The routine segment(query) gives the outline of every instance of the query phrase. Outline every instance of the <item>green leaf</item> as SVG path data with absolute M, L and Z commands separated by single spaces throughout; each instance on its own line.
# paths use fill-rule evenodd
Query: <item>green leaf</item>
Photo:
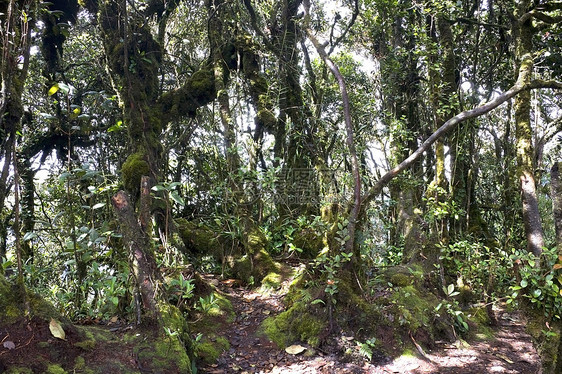
M 103 207 L 107 204 L 105 203 L 99 203 L 95 204 L 93 207 L 92 205 L 92 210 L 95 210 Z
M 182 206 L 186 205 L 185 204 L 185 202 L 183 199 L 179 194 L 177 191 L 171 191 L 170 193 L 170 197 L 171 197 L 173 201 Z
M 528 283 L 527 280 L 523 279 L 524 280 L 521 280 L 520 284 L 521 288 L 523 288 L 527 287 Z
M 166 191 L 167 189 L 167 188 L 161 185 L 156 185 L 152 187 L 151 190 L 157 192 Z
M 123 125 L 123 123 L 120 119 L 116 124 L 108 128 L 107 132 L 113 132 L 117 131 L 121 129 Z
M 34 232 L 28 232 L 24 235 L 23 240 L 24 241 L 28 241 L 33 239 L 37 237 L 37 234 Z

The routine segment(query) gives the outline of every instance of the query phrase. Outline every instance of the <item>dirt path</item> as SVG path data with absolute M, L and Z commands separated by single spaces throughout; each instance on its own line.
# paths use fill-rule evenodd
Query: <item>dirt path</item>
M 445 373 L 473 374 L 492 373 L 518 373 L 531 374 L 540 372 L 540 362 L 529 335 L 525 333 L 524 328 L 517 315 L 501 314 L 494 339 L 489 341 L 476 341 L 469 344 L 440 344 L 434 352 L 426 352 L 427 360 L 413 356 L 405 356 L 394 359 L 382 356 L 374 357 L 372 363 L 358 363 L 346 362 L 335 353 L 329 353 L 330 347 L 315 350 L 309 347 L 300 355 L 291 355 L 280 349 L 257 332 L 264 319 L 283 311 L 280 294 L 264 294 L 239 287 L 231 288 L 220 284 L 219 289 L 231 300 L 236 316 L 235 322 L 225 327 L 221 334 L 230 341 L 231 349 L 222 354 L 216 364 L 201 367 L 199 372 L 209 374 L 232 373 L 271 373 L 275 374 L 342 373 L 389 373 L 412 374 Z

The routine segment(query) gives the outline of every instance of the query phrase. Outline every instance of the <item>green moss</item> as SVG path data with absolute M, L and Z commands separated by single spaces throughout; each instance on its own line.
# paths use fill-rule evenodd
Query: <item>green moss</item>
M 223 337 L 217 337 L 213 335 L 213 336 L 206 338 L 201 342 L 196 345 L 195 352 L 196 356 L 206 363 L 211 364 L 215 363 L 221 354 L 231 348 L 227 339 Z
M 421 294 L 420 291 L 412 286 L 407 286 L 394 291 L 391 297 L 391 302 L 397 307 L 398 320 L 400 324 L 404 324 L 414 331 L 420 327 L 431 326 L 435 308 L 438 304 L 438 300 L 433 294 L 429 293 Z
M 137 338 L 135 344 L 134 353 L 138 358 L 139 361 L 145 363 L 147 369 L 153 372 L 168 372 L 170 371 L 184 373 L 191 373 L 191 361 L 183 344 L 177 336 L 159 335 L 147 340 L 145 336 L 141 341 Z
M 51 364 L 50 366 L 49 364 L 45 373 L 48 374 L 65 374 L 67 373 L 62 367 L 57 364 Z
M 216 233 L 205 227 L 199 226 L 197 223 L 182 218 L 175 220 L 178 228 L 179 235 L 187 250 L 193 253 L 211 255 L 219 259 L 222 254 L 217 251 L 220 247 L 217 242 Z
M 527 320 L 526 329 L 533 339 L 535 347 L 540 356 L 544 373 L 554 373 L 560 359 L 559 354 L 560 351 L 559 346 L 562 335 L 560 322 L 554 324 L 551 319 L 546 317 L 540 313 L 531 310 L 527 310 Z M 547 322 L 550 327 L 547 335 L 546 330 Z
M 33 374 L 33 372 L 31 369 L 27 368 L 10 367 L 4 374 Z
M 303 302 L 297 302 L 292 307 L 276 316 L 267 318 L 262 325 L 262 329 L 268 338 L 276 344 L 282 349 L 297 341 L 304 342 L 316 348 L 320 343 L 320 336 L 327 326 L 327 322 L 323 316 L 313 314 L 313 309 L 307 304 Z
M 294 235 L 293 244 L 298 248 L 302 250 L 300 254 L 301 257 L 311 259 L 316 257 L 324 247 L 324 236 L 319 234 L 311 229 L 304 229 L 292 234 Z
M 398 273 L 391 276 L 390 281 L 393 285 L 400 287 L 403 287 L 410 286 L 412 283 L 410 276 L 407 275 L 402 273 Z
M 142 176 L 147 176 L 150 172 L 150 168 L 148 163 L 145 159 L 145 156 L 143 152 L 138 152 L 130 155 L 127 159 L 123 165 L 121 170 L 122 174 L 123 183 L 126 190 L 136 195 L 140 189 L 140 185 Z
M 492 339 L 494 336 L 493 330 L 490 327 L 490 319 L 487 311 L 485 307 L 479 307 L 477 308 L 472 308 L 467 310 L 465 314 L 470 322 L 469 336 L 477 339 L 484 340 Z
M 255 229 L 249 233 L 245 244 L 246 254 L 240 258 L 236 259 L 232 269 L 235 276 L 247 283 L 259 283 L 270 273 L 274 272 L 279 273 L 281 269 L 281 267 L 278 263 L 274 262 L 271 256 L 267 251 L 267 239 L 261 230 Z
M 267 289 L 276 289 L 280 287 L 282 280 L 282 276 L 276 272 L 272 272 L 267 275 L 266 275 L 262 281 L 262 287 L 263 287 Z
M 201 106 L 213 100 L 216 95 L 215 89 L 214 76 L 214 72 L 211 68 L 207 68 L 194 72 L 190 79 L 189 83 L 191 90 L 191 94 L 197 101 Z

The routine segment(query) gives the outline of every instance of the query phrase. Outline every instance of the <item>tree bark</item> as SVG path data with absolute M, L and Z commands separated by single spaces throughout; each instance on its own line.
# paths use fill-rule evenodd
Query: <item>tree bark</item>
M 556 162 L 551 169 L 551 190 L 552 208 L 554 220 L 556 242 L 558 254 L 560 256 L 562 256 L 562 181 L 560 173 L 562 168 L 562 162 Z
M 355 242 L 356 231 L 358 224 L 359 214 L 361 210 L 361 181 L 359 163 L 354 138 L 354 134 L 349 97 L 345 80 L 338 67 L 328 56 L 323 46 L 307 26 L 306 31 L 309 38 L 315 47 L 318 53 L 330 70 L 338 83 L 342 100 L 343 109 L 346 132 L 346 142 L 351 160 L 351 164 L 353 180 L 353 200 L 348 218 L 347 233 L 349 237 L 345 243 L 345 252 L 354 254 L 352 261 L 348 264 L 357 264 L 360 260 L 360 254 Z M 305 4 L 305 11 L 308 18 L 309 4 Z
M 544 245 L 544 237 L 538 204 L 535 179 L 535 173 L 533 141 L 533 132 L 531 124 L 530 112 L 531 96 L 529 91 L 524 91 L 514 99 L 516 145 L 518 174 L 520 183 L 523 219 L 527 241 L 527 250 L 538 257 L 542 252 Z M 514 23 L 512 32 L 514 36 L 516 60 L 519 66 L 517 73 L 517 80 L 523 84 L 528 84 L 531 80 L 533 69 L 532 44 L 533 33 L 531 19 L 515 18 L 520 19 Z M 518 5 L 517 15 L 524 15 L 531 6 L 531 0 L 521 0 Z
M 143 229 L 143 220 L 147 217 L 141 217 L 140 223 L 135 214 L 134 209 L 128 196 L 124 191 L 119 191 L 111 200 L 117 215 L 123 236 L 124 242 L 128 248 L 132 263 L 131 266 L 141 297 L 144 313 L 144 322 L 153 323 L 158 320 L 159 314 L 157 300 L 158 296 L 157 291 L 157 280 L 160 278 L 157 273 L 155 260 L 152 254 L 152 251 L 149 234 Z M 145 204 L 150 202 L 149 198 L 144 197 L 140 200 Z M 143 195 L 151 193 L 149 189 L 143 189 Z M 147 177 L 143 177 L 144 184 L 147 184 Z M 141 207 L 141 212 L 146 210 Z

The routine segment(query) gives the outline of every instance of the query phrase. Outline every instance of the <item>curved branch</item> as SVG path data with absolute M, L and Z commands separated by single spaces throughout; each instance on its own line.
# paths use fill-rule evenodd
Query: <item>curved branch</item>
M 462 122 L 472 118 L 478 117 L 487 113 L 525 90 L 543 88 L 562 89 L 562 82 L 539 80 L 535 80 L 525 85 L 518 81 L 515 85 L 505 92 L 494 99 L 480 106 L 473 109 L 461 112 L 447 121 L 428 138 L 423 142 L 421 146 L 402 162 L 382 176 L 369 191 L 363 199 L 363 207 L 365 208 L 374 198 L 380 194 L 383 189 L 391 180 L 408 167 L 415 161 L 436 141 Z M 365 214 L 365 209 L 362 209 L 361 215 Z
M 341 41 L 344 39 L 351 28 L 354 24 L 358 16 L 359 12 L 359 1 L 355 0 L 353 13 L 349 23 L 344 31 L 335 41 L 331 46 L 327 54 L 330 55 Z

